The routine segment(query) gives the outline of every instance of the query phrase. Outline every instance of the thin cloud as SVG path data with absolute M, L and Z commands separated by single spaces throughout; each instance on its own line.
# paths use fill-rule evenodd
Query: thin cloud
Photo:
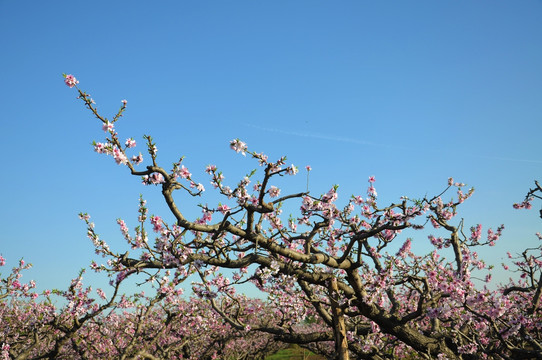
M 336 136 L 332 136 L 319 134 L 309 133 L 302 133 L 298 132 L 281 130 L 281 129 L 263 127 L 251 124 L 246 124 L 246 126 L 269 132 L 271 132 L 294 136 L 316 139 L 341 142 L 347 143 L 351 143 L 363 145 L 385 147 L 398 147 L 394 146 L 385 144 L 380 144 L 363 140 L 350 138 L 346 137 Z
M 376 143 L 364 140 L 345 137 L 340 136 L 326 135 L 314 133 L 306 133 L 282 130 L 282 129 L 262 127 L 254 124 L 245 124 L 245 125 L 259 130 L 293 136 L 324 140 L 363 145 L 390 148 L 403 149 L 407 149 L 407 147 L 394 145 Z M 521 159 L 505 157 L 478 155 L 469 154 L 470 157 L 512 162 L 537 163 L 541 164 L 542 160 L 525 159 Z

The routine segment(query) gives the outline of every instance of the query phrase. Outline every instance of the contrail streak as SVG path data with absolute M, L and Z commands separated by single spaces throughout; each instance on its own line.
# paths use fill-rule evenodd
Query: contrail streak
M 393 145 L 384 144 L 380 144 L 363 140 L 337 136 L 321 135 L 323 134 L 305 133 L 297 132 L 281 130 L 281 129 L 263 127 L 251 124 L 244 124 L 247 126 L 261 130 L 269 132 L 279 133 L 287 135 L 318 139 L 350 143 L 382 147 L 407 148 L 405 147 L 400 147 Z
M 346 137 L 325 135 L 312 133 L 305 133 L 292 131 L 288 131 L 275 128 L 269 128 L 251 124 L 245 124 L 246 126 L 268 132 L 271 132 L 294 136 L 340 142 L 356 144 L 389 148 L 408 149 L 407 147 L 387 144 L 381 144 L 363 140 L 350 138 Z M 542 164 L 542 160 L 525 159 L 521 159 L 505 157 L 478 155 L 469 154 L 470 157 L 496 160 L 514 162 L 537 163 Z

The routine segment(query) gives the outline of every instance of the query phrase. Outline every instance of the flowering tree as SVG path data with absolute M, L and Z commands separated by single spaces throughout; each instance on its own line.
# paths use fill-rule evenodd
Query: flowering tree
M 198 298 L 185 300 L 178 296 L 159 292 L 153 297 L 137 294 L 129 297 L 117 294 L 120 282 L 113 284 L 113 294 L 108 298 L 102 289 L 97 289 L 95 299 L 91 287 L 83 287 L 81 274 L 73 280 L 68 291 L 48 290 L 40 294 L 33 292 L 35 283 L 21 283 L 22 271 L 30 266 L 22 261 L 7 277 L 3 278 L 0 287 L 0 359 L 107 359 L 168 359 L 172 358 L 187 359 L 262 359 L 267 355 L 275 352 L 285 345 L 275 341 L 271 335 L 249 333 L 243 330 L 239 331 L 227 324 L 208 302 Z M 241 302 L 233 304 L 229 298 L 215 300 L 228 309 L 228 315 L 256 325 L 269 326 L 276 321 L 273 311 L 260 300 L 243 298 Z M 60 307 L 56 306 L 53 301 L 55 297 L 66 304 Z M 4 266 L 5 260 L 0 256 L 0 266 Z
M 427 359 L 514 358 L 542 358 L 540 342 L 539 277 L 540 271 L 538 257 L 525 255 L 514 264 L 522 279 L 492 290 L 481 282 L 476 282 L 476 276 L 491 280 L 490 268 L 477 255 L 474 248 L 494 245 L 504 228 L 488 229 L 484 237 L 481 225 L 472 227 L 466 235 L 462 220 L 456 220 L 458 208 L 474 192 L 450 178 L 442 194 L 416 199 L 403 198 L 393 204 L 381 205 L 378 201 L 374 177 L 370 177 L 366 195 L 352 196 L 342 208 L 337 205 L 337 185 L 318 197 L 307 192 L 286 193 L 274 183 L 277 177 L 297 174 L 298 167 L 286 164 L 285 156 L 273 162 L 266 155 L 251 150 L 239 139 L 232 140 L 230 146 L 235 152 L 252 157 L 261 168 L 235 183 L 228 183 L 223 172 L 211 164 L 205 169 L 211 185 L 224 199 L 213 206 L 201 206 L 202 216 L 191 220 L 183 206 L 183 197 L 203 197 L 205 188 L 180 160 L 169 169 L 159 165 L 156 145 L 150 136 L 144 136 L 148 158 L 134 151 L 136 144 L 133 136 L 122 142 L 114 124 L 124 115 L 128 103 L 123 99 L 120 109 L 110 120 L 99 114 L 91 96 L 77 87 L 78 81 L 71 75 L 65 75 L 65 84 L 78 90 L 79 98 L 101 123 L 107 139 L 93 144 L 95 152 L 111 156 L 117 164 L 127 167 L 131 174 L 142 178 L 143 184 L 159 186 L 170 214 L 149 217 L 145 201 L 140 199 L 138 226 L 131 233 L 123 219 L 118 221 L 121 231 L 133 254 L 113 251 L 95 232 L 87 214 L 80 214 L 88 226 L 88 234 L 98 253 L 110 259 L 106 265 L 95 265 L 96 269 L 108 272 L 119 282 L 128 276 L 145 274 L 146 281 L 159 281 L 161 293 L 173 296 L 179 285 L 189 276 L 195 274 L 202 280 L 193 286 L 195 293 L 203 299 L 232 327 L 240 331 L 269 333 L 282 341 L 309 345 L 323 352 L 331 341 L 338 358 L 345 359 L 351 357 L 371 359 L 422 357 Z M 235 293 L 235 285 L 250 281 L 268 296 L 275 308 L 277 323 L 254 324 L 230 310 L 230 304 L 242 304 L 242 296 Z M 414 254 L 411 248 L 412 239 L 402 235 L 427 228 L 434 228 L 427 243 L 434 248 L 427 254 Z M 296 202 L 300 210 L 296 216 L 282 217 L 282 206 Z M 315 319 L 316 328 L 301 326 L 309 319 Z M 152 242 L 147 232 L 149 222 L 156 237 Z M 233 275 L 230 279 L 221 273 L 222 269 L 232 269 Z M 219 295 L 229 300 L 224 303 L 216 302 Z M 162 277 L 162 271 L 169 271 L 169 275 Z

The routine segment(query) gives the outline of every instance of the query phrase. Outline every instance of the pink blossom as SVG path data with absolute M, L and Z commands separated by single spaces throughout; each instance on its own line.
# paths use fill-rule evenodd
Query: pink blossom
M 107 148 L 105 144 L 101 143 L 96 143 L 94 146 L 94 151 L 100 154 L 102 153 L 106 153 L 107 152 Z
M 442 217 L 446 220 L 450 220 L 454 215 L 453 213 L 447 210 L 443 210 L 441 214 Z
M 101 289 L 98 289 L 96 290 L 98 295 L 99 295 L 101 299 L 105 300 L 106 298 L 105 292 Z
M 370 183 L 374 183 L 375 181 L 375 176 L 370 176 L 368 180 Z
M 188 169 L 183 166 L 185 165 L 182 165 L 181 169 L 178 170 L 176 174 L 176 175 L 181 177 L 182 178 L 187 179 L 191 177 L 191 174 Z
M 208 211 L 205 211 L 204 210 L 202 219 L 204 222 L 208 222 L 212 220 L 212 212 Z
M 85 213 L 83 214 L 84 213 L 80 213 L 79 216 L 80 219 L 83 220 L 88 221 L 90 219 L 90 215 L 89 215 Z
M 291 166 L 286 169 L 288 174 L 291 175 L 296 175 L 298 172 L 298 168 L 294 165 L 292 164 Z
M 154 184 L 154 185 L 161 184 L 165 182 L 165 180 L 162 174 L 158 173 L 152 173 L 151 175 L 146 177 L 147 183 Z
M 129 232 L 129 230 L 124 220 L 120 219 L 117 219 L 117 223 L 120 227 L 122 233 L 126 236 Z
M 21 288 L 22 285 L 21 284 L 19 281 L 20 280 L 15 280 L 14 282 L 13 280 L 12 286 L 14 289 L 18 289 Z
M 477 349 L 477 345 L 473 343 L 469 344 L 458 347 L 458 353 L 463 354 L 473 354 L 475 353 Z
M 131 161 L 136 165 L 138 165 L 142 163 L 143 161 L 143 157 L 141 153 L 137 156 L 132 156 Z
M 532 197 L 525 200 L 521 203 L 517 203 L 513 204 L 513 207 L 516 209 L 524 209 L 522 208 L 528 209 L 528 210 L 532 208 L 532 207 L 531 201 L 533 200 Z
M 72 88 L 78 84 L 79 82 L 74 76 L 70 74 L 71 75 L 65 75 L 65 83 L 68 87 Z
M 288 223 L 288 225 L 291 230 L 291 231 L 296 232 L 297 230 L 297 225 L 294 221 L 293 219 L 290 219 Z
M 205 170 L 206 173 L 210 174 L 215 171 L 217 170 L 215 169 L 217 169 L 215 165 L 208 165 Z
M 163 228 L 162 223 L 163 222 L 160 216 L 151 216 L 150 221 L 153 226 L 153 231 L 156 232 L 160 232 L 162 229 Z
M 409 237 L 402 246 L 396 255 L 403 258 L 410 252 L 411 248 L 411 240 Z
M 219 205 L 217 208 L 217 210 L 221 212 L 221 213 L 225 215 L 230 209 L 228 206 L 229 205 Z
M 125 164 L 129 161 L 128 160 L 125 154 L 119 148 L 115 146 L 113 149 L 113 156 L 117 164 Z
M 10 345 L 6 343 L 2 343 L 1 352 L 0 351 L 0 356 L 2 356 L 2 360 L 6 360 L 11 359 L 9 349 L 10 351 Z
M 256 153 L 252 156 L 257 159 L 258 159 L 259 165 L 262 166 L 266 165 L 267 164 L 268 156 L 262 153 Z
M 482 226 L 483 225 L 479 224 L 475 227 L 471 227 L 471 233 L 470 240 L 477 243 L 480 239 L 482 235 Z
M 271 186 L 269 190 L 269 193 L 270 197 L 274 198 L 279 196 L 281 190 L 278 188 L 274 186 Z
M 114 128 L 114 125 L 108 121 L 107 120 L 104 124 L 103 122 L 102 130 L 105 132 L 113 132 Z
M 127 139 L 125 143 L 126 147 L 131 148 L 135 147 L 136 145 L 136 141 L 132 138 L 128 138 L 130 139 Z
M 429 239 L 432 244 L 439 249 L 441 249 L 443 245 L 444 241 L 441 237 L 435 237 L 432 235 L 428 235 Z
M 128 100 L 124 99 L 120 102 L 124 105 L 122 106 L 126 106 L 127 105 L 127 101 Z
M 308 165 L 304 168 L 306 168 L 306 170 L 310 172 L 312 170 L 311 166 Z
M 246 152 L 248 148 L 247 147 L 246 143 L 245 143 L 238 139 L 233 139 L 235 140 L 230 141 L 230 148 L 238 153 L 241 152 L 242 155 L 246 156 L 245 152 Z

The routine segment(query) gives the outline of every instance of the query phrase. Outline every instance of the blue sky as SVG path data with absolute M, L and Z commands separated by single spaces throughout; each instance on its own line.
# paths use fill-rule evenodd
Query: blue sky
M 536 179 L 542 179 L 540 140 L 542 124 L 542 1 L 167 1 L 95 1 L 91 3 L 67 1 L 29 3 L 0 0 L 0 90 L 3 175 L 0 179 L 3 205 L 0 209 L 0 253 L 12 264 L 22 257 L 35 264 L 27 279 L 35 278 L 41 288 L 62 287 L 96 256 L 77 213 L 84 210 L 92 215 L 99 233 L 117 250 L 126 249 L 114 220 L 121 217 L 134 227 L 139 193 L 147 197 L 152 213 L 164 215 L 157 188 L 146 188 L 110 159 L 93 153 L 90 143 L 104 137 L 99 125 L 75 98 L 76 93 L 62 83 L 61 73 L 72 73 L 80 80 L 80 87 L 92 95 L 103 115 L 112 116 L 124 98 L 128 100 L 128 111 L 117 127 L 122 138 L 150 134 L 156 139 L 162 164 L 169 164 L 184 154 L 187 167 L 207 185 L 204 167 L 216 163 L 233 183 L 257 165 L 229 151 L 228 142 L 235 137 L 246 141 L 251 149 L 277 157 L 287 154 L 289 161 L 301 167 L 311 164 L 310 191 L 316 195 L 339 183 L 342 202 L 351 194 L 365 194 L 368 176 L 375 175 L 380 201 L 385 204 L 406 195 L 412 198 L 439 193 L 450 176 L 477 188 L 460 213 L 468 226 L 478 223 L 494 228 L 504 222 L 506 229 L 499 245 L 484 255 L 498 265 L 504 253 L 537 244 L 533 234 L 541 229 L 538 211 L 522 212 L 512 209 Z M 306 178 L 304 173 L 281 184 L 294 191 L 304 190 Z M 427 238 L 419 235 L 414 241 L 426 245 Z

